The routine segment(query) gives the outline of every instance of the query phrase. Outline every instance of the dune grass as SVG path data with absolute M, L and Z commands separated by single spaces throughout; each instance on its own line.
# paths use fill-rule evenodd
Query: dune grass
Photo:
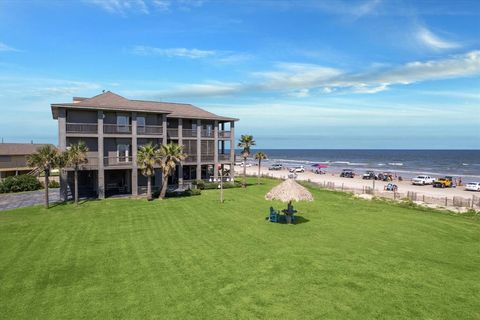
M 300 203 L 297 207 L 302 216 L 298 225 L 281 225 L 265 221 L 270 205 L 281 208 L 281 204 L 264 200 L 264 194 L 278 182 L 264 179 L 262 186 L 225 190 L 226 203 L 219 204 L 217 190 L 204 191 L 201 196 L 152 201 L 124 199 L 86 202 L 77 207 L 73 205 L 59 205 L 49 210 L 37 206 L 0 213 L 0 319 L 150 319 L 154 318 L 171 319 L 201 318 L 206 319 L 318 319 L 322 318 L 355 319 L 480 319 L 480 224 L 478 220 L 429 211 L 355 199 L 347 195 L 328 191 L 312 190 L 315 200 L 311 203 Z

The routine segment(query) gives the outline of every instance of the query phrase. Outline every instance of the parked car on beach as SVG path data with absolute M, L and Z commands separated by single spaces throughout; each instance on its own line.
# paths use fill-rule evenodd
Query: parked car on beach
M 476 192 L 480 191 L 480 182 L 470 182 L 465 185 L 465 190 L 470 191 L 478 191 Z
M 420 175 L 412 179 L 412 184 L 415 185 L 426 185 L 433 184 L 435 180 L 435 178 L 425 175 Z
M 245 167 L 243 166 L 248 167 L 252 167 L 252 164 L 247 162 L 245 165 L 243 162 L 239 164 L 241 167 Z
M 296 166 L 298 167 L 291 168 L 290 167 L 289 172 L 294 173 L 303 173 L 305 171 L 304 166 Z
M 350 178 L 354 178 L 355 174 L 353 170 L 351 169 L 343 169 L 340 175 L 340 177 Z
M 365 172 L 367 173 L 363 174 L 362 179 L 369 180 L 377 180 L 378 178 L 374 171 L 367 171 Z
M 278 170 L 282 170 L 283 168 L 282 164 L 273 164 L 267 169 L 269 170 L 273 170 L 277 171 Z
M 443 188 L 452 187 L 453 185 L 453 177 L 449 176 L 445 176 L 445 177 L 437 179 L 433 184 L 433 187 L 438 188 Z

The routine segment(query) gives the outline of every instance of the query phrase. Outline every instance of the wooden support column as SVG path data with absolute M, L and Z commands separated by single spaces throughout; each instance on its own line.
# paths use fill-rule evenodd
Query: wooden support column
M 196 173 L 197 179 L 201 179 L 201 138 L 202 128 L 202 124 L 201 120 L 197 120 L 197 160 L 196 165 L 197 165 L 196 169 Z
M 217 181 L 218 179 L 218 166 L 219 164 L 218 157 L 219 159 L 218 154 L 219 142 L 218 144 L 219 138 L 219 125 L 218 121 L 215 121 L 214 124 L 214 180 Z
M 133 197 L 138 195 L 138 175 L 137 154 L 138 147 L 137 144 L 137 114 L 136 112 L 132 112 L 132 162 L 131 185 L 131 189 Z
M 97 111 L 98 133 L 98 198 L 103 199 L 105 198 L 105 186 L 104 165 L 104 130 L 103 126 L 104 122 L 104 115 L 102 110 Z
M 183 146 L 183 119 L 178 119 L 178 144 L 181 146 Z M 179 185 L 183 185 L 183 163 L 182 161 L 179 165 L 178 172 L 178 181 Z

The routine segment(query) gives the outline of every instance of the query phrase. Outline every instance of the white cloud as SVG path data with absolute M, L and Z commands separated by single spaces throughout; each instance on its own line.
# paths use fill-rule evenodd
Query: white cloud
M 189 96 L 196 95 L 205 96 L 209 95 L 213 96 L 249 92 L 285 92 L 289 95 L 304 96 L 314 90 L 325 93 L 329 93 L 336 90 L 346 90 L 353 93 L 373 94 L 386 90 L 393 85 L 405 85 L 423 81 L 430 81 L 443 79 L 467 77 L 480 74 L 480 51 L 473 51 L 468 53 L 437 60 L 410 62 L 402 65 L 371 70 L 361 73 L 346 72 L 341 70 L 312 64 L 282 63 L 277 64 L 273 70 L 256 72 L 252 74 L 259 81 L 248 83 L 225 83 L 191 84 L 174 87 L 165 92 L 170 96 Z
M 377 9 L 382 2 L 381 0 L 369 0 L 358 3 L 354 3 L 353 1 L 313 1 L 312 3 L 308 3 L 305 5 L 311 6 L 328 13 L 332 14 L 348 16 L 352 17 L 356 19 L 375 13 Z
M 452 49 L 460 47 L 460 45 L 454 42 L 445 40 L 436 35 L 425 27 L 419 27 L 417 31 L 416 36 L 417 40 L 422 44 L 432 49 L 437 50 Z
M 2 42 L 0 42 L 0 52 L 7 52 L 9 51 L 11 52 L 20 51 L 16 49 L 10 46 L 9 46 Z
M 168 0 L 153 0 L 152 3 L 154 7 L 158 10 L 163 11 L 168 11 L 171 5 L 171 2 Z
M 130 12 L 140 13 L 145 14 L 149 14 L 149 10 L 144 0 L 87 0 L 87 2 L 98 6 L 104 10 L 110 13 L 114 14 L 125 15 Z
M 151 55 L 155 56 L 176 57 L 181 57 L 194 59 L 203 58 L 214 56 L 217 52 L 210 50 L 205 50 L 181 48 L 158 48 L 146 46 L 135 46 L 132 51 L 134 54 L 147 56 Z
M 288 93 L 289 96 L 300 98 L 308 97 L 309 95 L 309 89 L 301 89 Z

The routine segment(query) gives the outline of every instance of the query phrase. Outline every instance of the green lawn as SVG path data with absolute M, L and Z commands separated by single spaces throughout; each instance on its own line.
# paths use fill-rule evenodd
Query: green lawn
M 264 220 L 272 203 L 264 200 L 264 195 L 277 181 L 265 180 L 263 185 L 225 191 L 226 201 L 222 206 L 218 201 L 219 190 L 204 191 L 201 196 L 154 201 L 119 199 L 86 202 L 77 207 L 73 205 L 60 205 L 48 210 L 35 207 L 0 213 L 0 319 L 112 319 L 190 318 L 219 319 L 231 318 L 306 319 L 336 318 L 341 319 L 480 319 L 480 224 L 478 219 L 355 199 L 345 194 L 313 190 L 315 202 L 298 204 L 304 223 L 293 225 L 272 224 Z

